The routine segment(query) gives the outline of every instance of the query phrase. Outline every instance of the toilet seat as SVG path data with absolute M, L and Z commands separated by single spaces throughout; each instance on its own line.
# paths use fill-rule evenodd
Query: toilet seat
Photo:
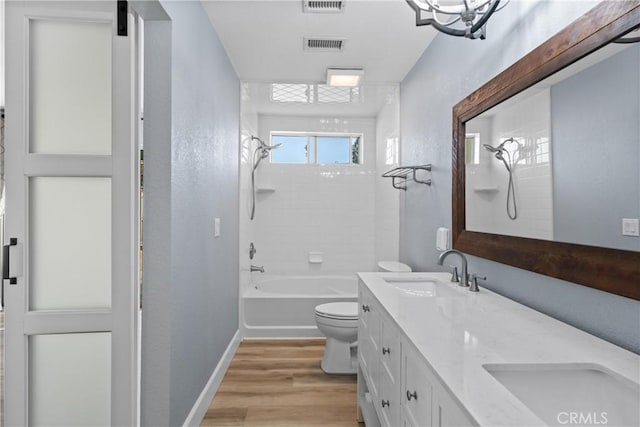
M 315 307 L 315 314 L 321 317 L 339 320 L 358 320 L 358 306 L 356 302 L 334 302 L 330 303 L 321 304 Z

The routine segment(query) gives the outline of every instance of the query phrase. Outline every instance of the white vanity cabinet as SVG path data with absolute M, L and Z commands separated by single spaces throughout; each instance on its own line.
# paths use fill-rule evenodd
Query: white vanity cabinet
M 359 404 L 367 425 L 373 424 L 371 419 L 367 419 L 367 406 L 372 407 L 375 412 L 375 420 L 383 426 L 395 427 L 399 425 L 400 405 L 400 341 L 397 329 L 379 303 L 375 298 L 364 286 L 359 289 L 359 311 L 358 342 L 359 350 L 358 354 L 359 364 L 358 374 L 359 378 L 358 385 Z
M 403 354 L 402 367 L 402 427 L 424 427 L 428 426 L 441 427 L 465 427 L 475 425 L 460 406 L 451 396 L 436 377 L 431 369 L 415 349 L 412 344 L 405 340 L 402 345 Z
M 406 337 L 401 329 L 367 287 L 361 282 L 359 288 L 359 318 L 358 341 L 359 345 L 358 394 L 359 408 L 368 427 L 379 425 L 387 427 L 470 426 L 474 425 L 455 401 L 438 381 L 428 365 Z

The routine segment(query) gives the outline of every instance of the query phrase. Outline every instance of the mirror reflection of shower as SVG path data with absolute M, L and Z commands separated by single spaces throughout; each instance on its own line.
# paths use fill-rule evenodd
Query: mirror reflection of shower
M 251 135 L 251 141 L 258 141 L 258 145 L 254 151 L 252 156 L 253 164 L 251 174 L 251 188 L 250 211 L 250 220 L 253 220 L 255 216 L 256 200 L 255 175 L 255 172 L 259 165 L 262 160 L 267 158 L 272 150 L 281 146 L 281 143 L 274 145 L 269 145 L 267 144 L 259 138 Z
M 497 146 L 495 147 L 488 144 L 483 144 L 483 148 L 492 153 L 493 153 L 495 158 L 502 161 L 506 168 L 509 176 L 507 194 L 506 211 L 508 216 L 511 220 L 515 220 L 517 217 L 517 209 L 514 184 L 513 179 L 513 164 L 511 156 L 508 150 L 504 148 L 505 144 L 510 143 L 517 143 L 513 137 L 507 139 Z M 505 160 L 505 154 L 507 158 Z

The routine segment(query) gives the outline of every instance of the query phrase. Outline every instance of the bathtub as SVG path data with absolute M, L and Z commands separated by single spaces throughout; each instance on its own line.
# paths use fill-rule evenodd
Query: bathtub
M 347 301 L 357 301 L 357 275 L 349 276 L 290 276 L 268 277 L 260 275 L 245 291 L 242 298 L 243 326 L 245 337 L 319 337 L 323 335 L 316 328 L 314 309 L 318 304 L 330 302 Z

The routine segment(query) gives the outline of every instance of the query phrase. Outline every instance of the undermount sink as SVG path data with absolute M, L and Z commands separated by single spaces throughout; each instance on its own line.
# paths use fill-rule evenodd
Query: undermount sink
M 399 278 L 389 277 L 384 279 L 389 285 L 403 292 L 404 294 L 417 297 L 462 297 L 461 293 L 449 288 L 445 284 L 440 284 L 435 280 L 427 278 Z
M 621 376 L 598 364 L 577 363 L 575 364 L 487 364 L 482 367 L 549 426 L 580 425 L 640 426 L 640 388 L 639 384 Z

